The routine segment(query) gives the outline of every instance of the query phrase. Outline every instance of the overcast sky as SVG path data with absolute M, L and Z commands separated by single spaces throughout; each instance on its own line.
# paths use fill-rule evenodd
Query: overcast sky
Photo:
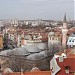
M 23 19 L 37 19 L 38 18 L 47 19 L 62 20 L 64 13 L 66 12 L 68 20 L 69 19 L 74 19 L 74 1 L 72 0 L 0 0 L 0 19 L 10 19 L 14 18 Z

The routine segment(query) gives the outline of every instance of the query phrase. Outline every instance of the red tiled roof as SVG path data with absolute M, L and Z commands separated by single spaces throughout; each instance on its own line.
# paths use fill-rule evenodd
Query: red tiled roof
M 75 72 L 75 58 L 66 58 L 62 61 L 64 62 L 59 62 L 59 59 L 57 59 L 57 62 L 61 69 L 57 74 L 58 75 L 75 75 L 73 73 L 67 74 L 65 72 L 65 67 L 68 66 L 70 67 L 70 72 Z
M 74 27 L 70 29 L 69 30 L 67 34 L 71 34 L 71 33 L 75 32 L 75 27 Z
M 72 49 L 67 49 L 66 51 L 65 49 L 66 56 L 67 54 L 67 58 L 75 58 L 75 54 L 74 54 Z M 62 51 L 55 54 L 58 55 L 62 55 L 60 54 L 64 53 L 64 51 Z
M 61 52 L 56 53 L 56 55 L 60 55 L 65 52 L 63 51 L 59 51 Z M 64 50 L 67 52 L 65 53 L 67 53 L 71 51 L 71 49 Z
M 47 42 L 48 40 L 48 38 L 41 38 L 40 40 L 44 41 L 42 42 Z
M 65 50 L 67 51 L 65 52 L 67 56 L 67 58 L 64 58 L 63 62 L 59 62 L 59 58 L 56 59 L 58 64 L 61 69 L 57 74 L 58 75 L 75 75 L 71 73 L 70 74 L 66 74 L 65 71 L 65 67 L 68 66 L 70 67 L 70 72 L 75 72 L 75 56 L 74 52 L 75 54 L 74 49 L 67 49 L 69 50 Z M 60 55 L 64 52 L 63 51 L 58 53 L 55 55 Z

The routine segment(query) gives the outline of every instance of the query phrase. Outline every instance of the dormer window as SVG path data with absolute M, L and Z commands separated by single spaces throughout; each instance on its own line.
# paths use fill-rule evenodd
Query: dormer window
M 68 41 L 71 42 L 71 40 Z
M 70 66 L 65 66 L 65 73 L 69 74 L 70 68 Z
M 71 41 L 74 42 L 74 39 Z

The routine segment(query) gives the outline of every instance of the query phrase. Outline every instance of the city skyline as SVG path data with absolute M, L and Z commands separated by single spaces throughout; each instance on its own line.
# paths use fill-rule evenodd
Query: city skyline
M 45 19 L 51 19 L 58 20 L 62 20 L 62 18 L 65 12 L 66 12 L 67 16 L 67 19 L 74 19 L 74 1 L 72 0 L 65 0 L 67 1 L 63 0 L 56 0 L 58 1 L 52 0 L 5 0 L 7 1 L 3 0 L 0 0 L 0 19 L 10 19 L 14 18 L 23 19 L 35 19 L 39 18 L 42 19 L 40 18 Z

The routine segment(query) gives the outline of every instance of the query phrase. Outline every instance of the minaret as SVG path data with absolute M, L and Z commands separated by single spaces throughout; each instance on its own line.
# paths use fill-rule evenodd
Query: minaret
M 66 13 L 65 14 L 63 20 L 63 28 L 67 29 L 65 28 L 67 28 L 67 24 Z
M 67 33 L 68 31 L 67 26 L 66 13 L 65 13 L 63 21 L 62 34 L 62 45 L 64 49 L 66 48 L 67 38 Z

